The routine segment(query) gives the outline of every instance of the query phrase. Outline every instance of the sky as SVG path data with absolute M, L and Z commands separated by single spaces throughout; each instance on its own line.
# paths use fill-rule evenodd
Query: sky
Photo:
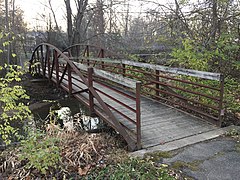
M 48 7 L 43 4 L 48 4 L 48 0 L 15 0 L 17 6 L 21 8 L 24 12 L 24 18 L 27 23 L 29 28 L 31 29 L 42 26 L 46 26 L 46 20 L 50 11 Z M 53 8 L 58 20 L 59 25 L 62 26 L 63 30 L 66 30 L 65 15 L 64 1 L 62 0 L 51 0 Z M 133 11 L 140 10 L 140 4 L 138 0 L 128 0 L 131 4 L 130 9 L 131 7 L 130 11 Z M 161 3 L 171 3 L 175 0 L 153 0 L 153 1 Z M 39 15 L 45 16 L 45 23 L 43 19 L 42 17 L 39 21 L 35 21 L 39 16 Z M 147 5 L 144 6 L 147 7 Z
M 30 28 L 37 27 L 35 26 L 40 25 L 41 21 L 39 22 L 35 21 L 38 19 L 39 19 L 39 15 L 46 15 L 51 12 L 50 11 L 49 8 L 44 5 L 44 4 L 48 4 L 48 0 L 15 0 L 16 2 L 16 6 L 20 7 L 24 12 L 24 18 Z M 63 21 L 64 17 L 64 13 L 63 9 L 64 7 L 63 0 L 51 0 L 54 7 L 54 10 L 57 15 L 59 20 L 62 21 Z M 59 2 L 63 1 L 62 2 L 62 3 Z

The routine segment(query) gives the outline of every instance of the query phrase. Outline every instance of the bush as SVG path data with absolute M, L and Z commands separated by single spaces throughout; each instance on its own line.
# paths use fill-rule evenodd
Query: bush
M 29 109 L 28 105 L 25 104 L 21 101 L 28 99 L 29 99 L 29 97 L 26 93 L 26 92 L 22 87 L 22 86 L 17 85 L 16 82 L 20 82 L 21 81 L 21 77 L 24 73 L 19 66 L 7 65 L 5 65 L 4 68 L 0 66 L 0 71 L 6 70 L 5 71 L 7 72 L 5 76 L 6 77 L 0 78 L 0 114 L 1 112 L 0 119 L 0 132 L 2 140 L 7 144 L 10 144 L 12 139 L 15 137 L 19 138 L 19 133 L 18 133 L 20 129 L 12 125 L 28 119 L 30 118 L 31 111 Z
M 198 70 L 203 71 L 207 71 L 216 72 L 224 74 L 225 78 L 224 83 L 224 105 L 225 109 L 229 112 L 234 113 L 240 112 L 239 100 L 240 100 L 239 93 L 240 95 L 240 79 L 235 78 L 233 74 L 236 74 L 239 69 L 238 61 L 234 58 L 236 53 L 240 46 L 235 44 L 233 40 L 230 35 L 225 35 L 223 34 L 218 40 L 215 45 L 215 47 L 206 48 L 200 45 L 192 40 L 186 38 L 182 42 L 183 45 L 182 48 L 175 48 L 171 54 L 173 58 L 170 62 L 171 65 L 176 65 L 185 68 Z M 215 81 L 205 81 L 205 85 L 214 86 Z M 209 101 L 204 103 L 214 104 L 214 102 Z M 204 93 L 208 94 L 207 90 L 203 89 Z M 195 77 L 191 79 L 196 79 Z M 210 94 L 213 96 L 215 94 Z
M 56 169 L 58 163 L 61 159 L 60 153 L 60 149 L 57 145 L 58 141 L 58 139 L 53 137 L 47 136 L 43 133 L 39 132 L 35 133 L 30 133 L 28 138 L 27 139 L 22 141 L 21 144 L 20 151 L 21 149 L 21 155 L 19 156 L 20 160 L 27 160 L 27 163 L 25 167 L 29 169 L 31 168 L 35 168 L 40 172 L 43 174 L 46 174 L 48 169 L 49 170 L 52 168 Z

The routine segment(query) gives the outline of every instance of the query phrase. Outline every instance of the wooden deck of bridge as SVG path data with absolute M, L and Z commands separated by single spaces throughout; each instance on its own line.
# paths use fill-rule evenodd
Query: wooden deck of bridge
M 192 115 L 167 105 L 148 98 L 141 96 L 141 142 L 142 148 L 146 148 L 180 139 L 206 132 L 219 128 L 215 125 L 209 123 L 199 118 L 192 116 Z M 130 106 L 135 106 L 136 103 L 114 91 L 112 91 L 108 88 L 94 82 L 93 86 L 98 89 L 100 89 L 118 100 Z M 87 86 L 84 85 L 73 79 L 73 85 L 72 90 L 74 96 L 81 101 L 87 105 L 88 105 L 88 99 L 89 95 L 87 92 L 79 93 L 74 94 L 82 89 L 87 89 Z M 109 104 L 116 109 L 130 117 L 135 118 L 133 117 L 137 115 L 126 108 L 120 105 L 103 94 L 99 94 L 105 103 Z M 127 129 L 131 129 L 131 132 L 128 131 L 130 135 L 136 131 L 136 127 L 130 122 L 125 119 L 120 115 L 116 112 L 112 111 L 115 116 Z M 61 85 L 67 92 L 68 90 L 67 74 Z M 54 73 L 51 80 L 56 81 Z M 95 104 L 98 105 L 98 101 L 94 101 Z M 117 89 L 126 92 L 126 90 L 121 89 Z M 81 87 L 81 89 L 75 85 L 76 84 Z M 77 75 L 71 75 L 77 78 Z M 127 92 L 130 94 L 132 92 Z M 45 76 L 48 77 L 48 74 Z

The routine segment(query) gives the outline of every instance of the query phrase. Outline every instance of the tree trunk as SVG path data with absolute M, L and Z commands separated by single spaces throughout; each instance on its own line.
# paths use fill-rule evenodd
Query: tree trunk
M 73 28 L 72 15 L 72 11 L 71 7 L 70 0 L 64 0 L 66 6 L 67 16 L 67 27 L 68 41 L 69 45 L 72 45 L 73 43 Z
M 7 40 L 8 41 L 10 41 L 10 36 L 9 21 L 9 15 L 8 10 L 9 12 L 8 5 L 8 0 L 5 0 L 5 21 L 6 33 L 9 33 Z M 10 64 L 11 64 L 11 60 L 10 57 L 11 51 L 10 53 L 11 49 L 10 44 L 8 44 L 7 47 L 7 63 Z

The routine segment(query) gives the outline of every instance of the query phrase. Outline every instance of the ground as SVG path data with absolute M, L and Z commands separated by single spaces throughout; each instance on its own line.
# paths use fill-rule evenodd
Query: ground
M 211 140 L 195 144 L 189 146 L 184 148 L 166 153 L 167 152 L 157 152 L 150 154 L 144 156 L 146 157 L 152 157 L 154 161 L 155 161 L 161 164 L 165 164 L 169 165 L 173 169 L 182 171 L 183 175 L 188 179 L 193 179 L 206 180 L 204 179 L 213 180 L 235 180 L 240 179 L 239 166 L 240 168 L 240 147 L 239 138 L 234 138 L 226 136 L 223 136 L 218 138 Z
M 148 154 L 145 154 L 144 159 L 146 162 L 151 161 L 155 162 L 156 168 L 161 166 L 166 167 L 167 164 L 170 168 L 169 173 L 178 174 L 173 176 L 178 179 L 207 179 L 211 180 L 234 179 L 240 179 L 239 166 L 240 168 L 240 147 L 239 138 L 234 138 L 227 136 L 222 136 L 215 139 L 202 142 L 195 144 L 169 152 L 156 152 Z M 23 84 L 31 98 L 30 105 L 36 105 L 44 99 L 50 99 L 52 100 L 61 98 L 68 95 L 62 91 L 57 90 L 55 86 L 51 86 L 47 81 L 31 82 L 23 81 Z M 90 166 L 97 166 L 97 163 L 101 162 L 105 168 L 103 172 L 111 172 L 120 169 L 121 171 L 122 165 L 116 165 L 115 169 L 107 168 L 105 162 L 110 160 L 102 158 L 109 155 L 102 154 L 105 148 L 110 146 L 108 144 L 101 149 L 97 149 L 98 155 L 102 156 L 99 162 L 98 157 L 97 160 Z M 113 158 L 115 159 L 127 154 L 116 153 L 116 157 Z M 133 165 L 131 164 L 125 168 L 131 167 Z M 83 167 L 80 174 L 83 173 L 84 168 Z M 99 148 L 100 146 L 96 144 L 95 147 Z M 231 136 L 237 134 L 230 133 Z M 75 147 L 71 151 L 76 151 Z M 79 176 L 79 172 L 75 173 Z M 24 77 L 27 79 L 30 77 Z M 68 144 L 67 147 L 71 147 Z M 138 163 L 143 161 L 137 161 Z M 131 161 L 132 163 L 136 161 Z M 130 168 L 130 172 L 132 171 Z M 95 156 L 91 157 L 94 158 Z

